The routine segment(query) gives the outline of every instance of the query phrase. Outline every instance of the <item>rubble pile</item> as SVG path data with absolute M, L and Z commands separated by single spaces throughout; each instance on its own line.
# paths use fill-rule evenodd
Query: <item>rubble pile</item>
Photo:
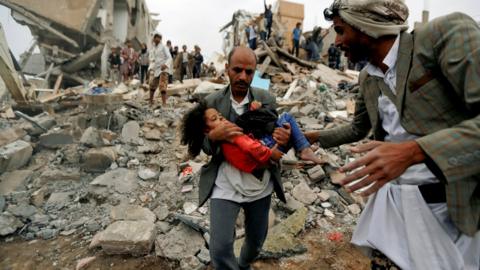
M 194 104 L 190 102 L 192 90 L 206 81 L 186 82 L 169 86 L 170 95 L 167 107 L 148 107 L 143 89 L 134 81 L 127 85 L 116 87 L 97 80 L 86 88 L 73 89 L 71 95 L 54 99 L 57 109 L 50 113 L 0 118 L 0 234 L 7 242 L 17 235 L 27 240 L 38 238 L 49 239 L 59 236 L 81 235 L 79 244 L 109 254 L 130 254 L 136 256 L 153 254 L 179 262 L 182 269 L 200 269 L 209 263 L 208 243 L 209 237 L 209 213 L 208 204 L 198 208 L 198 184 L 200 168 L 209 160 L 204 153 L 193 160 L 186 159 L 186 148 L 179 144 L 177 128 L 182 115 Z M 334 182 L 343 177 L 335 170 L 351 157 L 346 145 L 335 149 L 318 149 L 316 153 L 329 162 L 322 166 L 298 168 L 285 166 L 282 176 L 287 198 L 286 205 L 274 197 L 270 217 L 271 229 L 262 253 L 262 258 L 279 258 L 303 253 L 307 248 L 295 237 L 305 230 L 350 230 L 364 205 L 362 199 L 341 189 Z M 280 112 L 291 112 L 304 130 L 317 130 L 333 127 L 350 121 L 354 110 L 355 88 L 351 89 L 357 74 L 334 71 L 321 64 L 314 64 L 285 57 L 279 48 L 270 48 L 265 44 L 257 51 L 260 61 L 259 70 L 269 77 L 272 84 L 270 90 L 277 98 Z M 240 246 L 244 233 L 241 215 L 238 222 L 236 249 Z M 97 94 L 89 91 L 97 86 L 112 90 Z M 296 160 L 294 153 L 288 152 L 288 160 Z M 114 94 L 119 87 L 124 89 L 121 94 Z M 72 108 L 63 106 L 71 103 L 77 104 Z M 269 57 L 274 60 L 272 64 L 266 64 Z M 219 88 L 217 84 L 213 84 L 212 92 Z

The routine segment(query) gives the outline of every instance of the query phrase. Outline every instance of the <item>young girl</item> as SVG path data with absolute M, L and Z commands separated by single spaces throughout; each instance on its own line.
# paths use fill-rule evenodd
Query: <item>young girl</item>
M 280 118 L 276 119 L 275 125 L 270 125 L 271 120 L 276 117 L 271 111 L 267 110 L 255 101 L 251 103 L 250 110 L 238 118 L 237 124 L 249 133 L 237 136 L 228 142 L 223 142 L 221 145 L 223 155 L 230 164 L 241 171 L 252 173 L 256 170 L 266 167 L 270 160 L 277 161 L 282 157 L 284 150 L 275 143 L 271 135 L 274 126 L 281 126 L 286 123 L 289 123 L 291 127 L 291 141 L 296 151 L 300 153 L 300 158 L 304 160 L 312 161 L 316 163 L 323 163 L 323 161 L 315 156 L 308 142 L 293 118 L 288 114 L 283 114 Z M 182 123 L 182 144 L 188 145 L 188 150 L 191 156 L 196 156 L 200 153 L 204 139 L 211 130 L 228 122 L 218 111 L 213 108 L 208 108 L 205 102 L 203 100 L 184 116 Z M 263 128 L 257 128 L 259 122 L 263 122 Z M 252 136 L 263 137 L 262 141 Z M 266 136 L 265 131 L 271 133 Z

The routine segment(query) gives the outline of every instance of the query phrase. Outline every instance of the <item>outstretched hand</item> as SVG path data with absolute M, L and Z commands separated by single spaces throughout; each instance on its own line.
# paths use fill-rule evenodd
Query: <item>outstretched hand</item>
M 358 179 L 363 179 L 352 185 L 346 187 L 347 191 L 352 192 L 373 184 L 373 185 L 361 193 L 362 196 L 368 196 L 374 193 L 387 183 L 392 180 L 398 177 L 405 172 L 408 167 L 415 164 L 420 163 L 425 159 L 425 155 L 416 141 L 408 141 L 400 143 L 393 143 L 387 142 L 374 141 L 351 148 L 352 153 L 367 153 L 366 155 L 340 168 L 340 172 L 353 172 L 340 181 L 340 184 L 344 186 Z

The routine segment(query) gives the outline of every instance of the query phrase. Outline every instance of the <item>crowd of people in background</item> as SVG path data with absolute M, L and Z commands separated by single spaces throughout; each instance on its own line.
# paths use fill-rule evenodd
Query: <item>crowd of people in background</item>
M 109 68 L 108 76 L 110 80 L 118 83 L 122 82 L 126 82 L 132 79 L 136 79 L 140 80 L 142 85 L 148 83 L 149 76 L 148 73 L 149 67 L 153 60 L 154 43 L 152 39 L 151 47 L 144 43 L 139 44 L 139 50 L 135 49 L 131 41 L 127 41 L 122 47 L 112 47 L 108 58 Z M 168 77 L 168 83 L 173 83 L 176 79 L 182 84 L 184 79 L 199 78 L 203 75 L 211 75 L 216 74 L 214 63 L 204 64 L 204 57 L 199 46 L 195 45 L 192 51 L 188 51 L 187 45 L 182 45 L 182 50 L 179 52 L 179 46 L 173 46 L 169 39 L 164 45 L 167 49 L 172 60 L 169 68 Z

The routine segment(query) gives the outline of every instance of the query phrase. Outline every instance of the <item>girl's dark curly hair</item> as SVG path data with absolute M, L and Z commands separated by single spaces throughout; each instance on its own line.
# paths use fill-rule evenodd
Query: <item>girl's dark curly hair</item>
M 188 145 L 188 150 L 189 154 L 193 157 L 197 156 L 200 153 L 205 136 L 204 131 L 206 125 L 204 117 L 204 113 L 208 108 L 205 100 L 200 100 L 198 104 L 192 109 L 185 114 L 182 120 L 181 129 L 182 137 L 180 142 L 184 145 Z

